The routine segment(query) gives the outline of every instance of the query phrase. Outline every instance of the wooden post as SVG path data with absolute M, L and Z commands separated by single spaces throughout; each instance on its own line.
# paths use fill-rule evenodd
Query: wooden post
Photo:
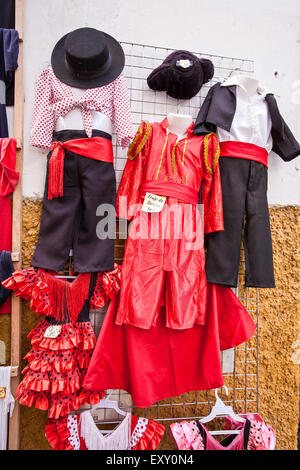
M 15 5 L 15 28 L 19 34 L 19 46 L 18 67 L 15 72 L 14 113 L 14 136 L 17 140 L 16 169 L 20 174 L 20 179 L 15 189 L 13 196 L 13 217 L 12 250 L 14 254 L 14 269 L 20 269 L 22 265 L 22 160 L 23 152 L 22 147 L 23 138 L 24 94 L 23 65 L 23 27 L 24 21 L 23 0 L 16 0 Z M 16 375 L 11 377 L 11 387 L 13 395 L 16 396 L 16 390 L 20 380 L 20 367 L 19 367 L 21 355 L 21 320 L 22 306 L 21 299 L 13 295 L 12 300 L 11 327 L 11 365 L 16 368 Z M 9 439 L 8 448 L 11 450 L 18 450 L 20 446 L 20 404 L 16 402 L 13 414 L 9 422 Z

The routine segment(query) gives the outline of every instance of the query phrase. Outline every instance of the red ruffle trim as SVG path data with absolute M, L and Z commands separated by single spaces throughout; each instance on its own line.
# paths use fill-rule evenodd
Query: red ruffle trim
M 90 301 L 90 309 L 99 309 L 104 307 L 108 301 L 108 300 L 113 298 L 120 289 L 121 281 L 121 267 L 115 263 L 114 266 L 114 270 L 109 272 L 99 272 L 97 278 L 96 284 L 93 295 Z
M 34 285 L 36 281 L 37 275 L 33 267 L 28 269 L 18 270 L 13 273 L 12 276 L 2 282 L 3 286 L 8 289 L 15 291 L 15 296 L 20 296 L 28 301 L 30 299 Z
M 45 434 L 50 446 L 54 450 L 73 450 L 73 448 L 69 441 L 70 433 L 67 426 L 67 417 L 58 420 L 52 419 L 47 419 L 45 430 Z
M 64 304 L 68 300 L 70 304 L 68 313 L 72 319 L 76 319 L 86 297 L 84 294 L 81 300 L 79 295 L 88 288 L 89 282 L 89 277 L 84 278 L 81 274 L 82 288 L 76 297 L 76 289 L 75 292 L 75 300 L 72 295 L 72 286 L 67 286 L 58 280 L 52 282 L 51 274 L 45 272 L 41 270 L 40 274 L 32 268 L 15 271 L 10 278 L 7 279 L 2 283 L 6 288 L 14 291 L 16 296 L 20 296 L 26 300 L 30 300 L 30 308 L 37 314 L 55 318 L 60 321 L 62 307 L 60 303 Z M 90 301 L 90 309 L 98 309 L 104 307 L 109 300 L 113 298 L 120 289 L 121 275 L 121 267 L 115 263 L 114 270 L 107 272 L 98 272 L 96 284 L 93 295 Z M 62 300 L 55 307 L 53 299 L 54 293 L 56 298 L 61 293 Z M 51 295 L 51 283 L 54 290 Z M 77 283 L 79 287 L 80 278 Z M 53 286 L 57 286 L 55 290 Z M 61 290 L 58 286 L 62 286 Z
M 56 419 L 63 416 L 87 403 L 92 405 L 97 403 L 106 394 L 102 391 L 91 392 L 81 388 L 93 351 L 96 341 L 92 325 L 88 322 L 73 324 L 69 323 L 62 325 L 60 333 L 56 338 L 45 338 L 44 333 L 50 324 L 44 319 L 28 336 L 31 340 L 33 348 L 25 357 L 29 362 L 23 371 L 24 377 L 17 390 L 17 399 L 24 405 L 45 410 L 49 409 L 49 417 Z
M 65 417 L 58 420 L 48 418 L 46 423 L 45 430 L 45 434 L 50 446 L 54 450 L 74 450 L 74 449 L 69 440 L 71 434 L 68 428 L 68 419 L 69 418 Z M 79 436 L 80 442 L 80 450 L 88 450 L 83 439 Z M 79 418 L 77 415 L 77 424 Z
M 137 443 L 131 450 L 155 450 L 158 446 L 163 436 L 165 431 L 165 427 L 161 424 L 150 419 L 149 418 L 145 432 L 143 434 Z
M 38 324 L 36 328 L 29 333 L 28 338 L 31 339 L 31 343 L 34 348 L 38 348 L 43 350 L 60 351 L 72 349 L 78 349 L 83 350 L 94 349 L 96 342 L 96 340 L 91 322 L 84 322 L 73 324 L 69 323 L 63 324 L 59 336 L 55 338 L 45 338 L 44 336 L 46 329 L 51 325 L 45 320 L 44 320 Z

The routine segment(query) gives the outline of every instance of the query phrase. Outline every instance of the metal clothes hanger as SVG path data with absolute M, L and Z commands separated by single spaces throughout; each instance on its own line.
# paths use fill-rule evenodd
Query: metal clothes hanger
M 227 78 L 231 77 L 232 74 L 237 72 L 242 70 L 241 69 L 240 67 L 235 67 L 237 68 L 232 69 Z
M 218 395 L 218 389 L 215 389 L 216 402 L 211 411 L 209 415 L 198 420 L 203 424 L 213 420 L 215 417 L 228 416 L 236 421 L 241 422 L 245 422 L 245 418 L 241 417 L 241 416 L 236 414 L 231 406 L 225 405 Z M 235 434 L 239 434 L 241 430 L 217 430 L 215 431 L 210 431 L 210 434 L 214 435 Z M 228 397 L 228 389 L 224 384 L 225 392 Z

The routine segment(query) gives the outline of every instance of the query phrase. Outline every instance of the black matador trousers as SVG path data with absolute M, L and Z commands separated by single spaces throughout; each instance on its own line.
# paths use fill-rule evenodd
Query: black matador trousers
M 275 286 L 274 279 L 272 245 L 267 197 L 267 167 L 261 163 L 255 161 L 231 157 L 222 157 L 219 159 L 222 187 L 224 222 L 224 231 L 208 234 L 207 241 L 206 274 L 208 282 L 233 287 L 237 287 L 244 216 L 246 215 L 244 238 L 245 262 L 245 285 L 251 287 L 271 288 Z
M 31 264 L 33 266 L 55 271 L 63 270 L 69 258 L 70 249 L 73 248 L 74 272 L 89 272 L 108 271 L 114 269 L 114 233 L 109 232 L 109 238 L 105 233 L 99 234 L 99 227 L 103 221 L 104 232 L 115 226 L 115 211 L 104 212 L 105 207 L 115 208 L 116 188 L 116 181 L 113 163 L 99 161 L 65 150 L 63 185 L 63 197 L 48 200 L 48 174 L 50 153 L 48 157 L 47 173 L 39 237 L 37 245 Z M 87 138 L 85 131 L 64 130 L 54 133 L 53 140 L 63 142 L 74 139 Z M 101 131 L 93 130 L 93 137 L 99 136 L 111 140 L 111 136 Z M 103 209 L 97 214 L 97 209 L 104 204 Z

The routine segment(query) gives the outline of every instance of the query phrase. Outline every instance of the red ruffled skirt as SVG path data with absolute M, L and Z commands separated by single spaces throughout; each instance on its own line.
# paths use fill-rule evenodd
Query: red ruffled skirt
M 191 328 L 183 330 L 177 330 L 165 327 L 165 312 L 162 308 L 156 325 L 147 330 L 129 325 L 116 325 L 115 320 L 119 302 L 119 295 L 111 302 L 98 338 L 96 347 L 83 384 L 84 388 L 93 391 L 105 389 L 119 389 L 124 390 L 131 394 L 135 406 L 145 408 L 162 399 L 177 396 L 189 391 L 206 390 L 222 387 L 223 383 L 221 360 L 221 351 L 239 345 L 248 339 L 254 334 L 256 326 L 249 314 L 234 294 L 230 288 L 212 284 L 208 284 L 208 298 L 206 316 L 207 320 L 204 326 L 196 325 Z
M 43 336 L 50 325 L 48 321 L 44 320 L 27 336 L 31 339 L 32 349 L 25 357 L 29 363 L 23 371 L 24 377 L 20 383 L 17 392 L 17 398 L 22 405 L 49 411 L 49 418 L 57 419 L 66 415 L 86 403 L 94 405 L 106 394 L 102 391 L 90 391 L 82 389 L 82 384 L 95 346 L 96 340 L 91 321 L 63 324 L 59 335 L 55 338 L 47 338 Z

